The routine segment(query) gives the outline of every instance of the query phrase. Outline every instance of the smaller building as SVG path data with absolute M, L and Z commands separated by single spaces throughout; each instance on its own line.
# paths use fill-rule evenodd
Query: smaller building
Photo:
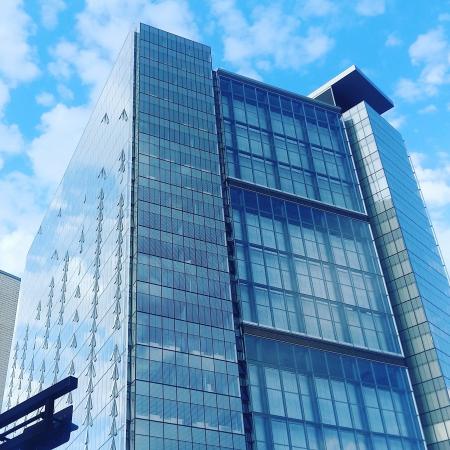
M 0 270 L 0 412 L 1 410 L 4 390 L 12 339 L 13 334 L 20 286 L 20 278 L 6 272 Z

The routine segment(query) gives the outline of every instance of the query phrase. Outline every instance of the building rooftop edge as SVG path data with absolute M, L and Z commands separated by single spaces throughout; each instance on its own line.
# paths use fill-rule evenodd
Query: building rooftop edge
M 337 112 L 341 112 L 341 108 L 311 97 L 280 88 L 276 86 L 242 75 L 221 68 L 213 69 L 213 73 L 214 72 L 239 79 L 245 82 L 249 82 L 261 87 L 265 89 L 271 90 L 282 95 L 286 95 L 296 97 L 300 100 L 332 110 Z
M 336 105 L 341 107 L 344 112 L 362 101 L 366 101 L 378 114 L 382 114 L 392 108 L 394 104 L 392 100 L 367 77 L 356 65 L 352 65 L 310 93 L 308 97 L 315 99 L 322 94 L 331 89 Z
M 135 30 L 139 35 L 141 28 L 141 26 L 143 26 L 157 30 L 159 32 L 161 32 L 186 40 L 204 47 L 210 50 L 211 52 L 211 46 L 208 45 L 204 43 L 193 39 L 188 37 L 183 36 L 179 34 L 159 28 L 156 27 L 152 25 L 150 25 L 144 22 L 139 21 L 137 25 L 137 29 Z
M 0 269 L 0 274 L 7 276 L 14 279 L 18 281 L 21 281 L 21 278 L 17 276 L 7 272 Z

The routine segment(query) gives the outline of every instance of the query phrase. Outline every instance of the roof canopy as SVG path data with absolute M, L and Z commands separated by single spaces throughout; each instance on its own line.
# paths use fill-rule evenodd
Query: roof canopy
M 335 105 L 341 107 L 344 112 L 362 101 L 366 101 L 374 110 L 381 114 L 391 109 L 394 105 L 391 99 L 388 97 L 378 88 L 354 65 L 353 65 L 308 95 L 310 97 L 315 99 L 329 102 L 334 100 Z

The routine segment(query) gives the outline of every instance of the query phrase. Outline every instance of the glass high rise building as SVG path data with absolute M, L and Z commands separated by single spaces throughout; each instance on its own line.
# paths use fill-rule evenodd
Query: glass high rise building
M 0 322 L 0 413 L 2 410 L 2 398 L 4 390 L 12 339 L 14 330 L 14 325 L 15 321 L 20 284 L 20 278 L 4 271 L 0 270 L 0 303 L 1 307 Z
M 8 408 L 68 375 L 78 376 L 79 388 L 61 401 L 74 406 L 74 420 L 80 427 L 66 447 L 71 449 L 252 450 L 380 450 L 446 449 L 450 443 L 448 342 L 448 280 L 402 139 L 381 116 L 393 103 L 354 66 L 306 98 L 223 70 L 212 71 L 210 47 L 143 25 L 126 41 L 28 255 L 3 404 Z

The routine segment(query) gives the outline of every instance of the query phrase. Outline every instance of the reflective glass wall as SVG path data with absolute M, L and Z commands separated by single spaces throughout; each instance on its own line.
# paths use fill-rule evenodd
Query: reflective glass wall
M 344 117 L 370 219 L 398 326 L 427 442 L 430 449 L 445 449 L 450 447 L 450 402 L 448 392 L 450 385 L 450 335 L 448 325 L 450 321 L 450 290 L 448 280 L 430 222 L 401 136 L 385 119 L 380 116 L 367 104 L 363 102 L 345 113 Z
M 423 449 L 424 445 L 399 341 L 378 258 L 356 178 L 350 150 L 345 140 L 340 115 L 335 108 L 220 70 L 216 74 L 216 104 L 225 194 L 225 206 L 235 319 L 240 334 L 241 384 L 248 449 L 414 449 Z M 325 345 L 330 345 L 335 353 L 324 352 Z M 388 354 L 394 364 L 386 364 Z
M 138 132 L 134 213 L 136 222 L 135 247 L 133 257 L 136 282 L 133 286 L 131 373 L 131 412 L 130 449 L 195 450 L 244 449 L 243 424 L 226 247 L 222 196 L 215 122 L 210 48 L 145 25 L 141 25 L 138 39 L 137 128 Z
M 270 196 L 232 187 L 230 191 L 237 266 L 236 275 L 242 309 L 243 320 L 271 327 L 386 352 L 400 352 L 394 325 L 369 228 L 365 221 Z
M 133 110 L 133 34 L 126 41 L 99 100 L 92 114 L 29 252 L 21 287 L 15 331 L 3 407 L 9 408 L 70 375 L 78 378 L 78 389 L 61 399 L 56 406 L 57 411 L 72 403 L 74 410 L 73 422 L 79 427 L 64 448 L 93 450 L 126 448 L 126 429 L 128 316 L 129 282 L 132 125 Z
M 406 368 L 317 350 L 301 346 L 247 336 L 245 340 L 249 379 L 249 387 L 254 421 L 255 449 L 298 450 L 303 449 L 314 450 L 355 449 L 362 450 L 377 449 L 402 450 L 423 449 L 423 445 Z
M 220 101 L 227 172 L 228 176 L 324 202 L 338 206 L 359 211 L 363 210 L 362 202 L 356 185 L 353 167 L 342 137 L 342 127 L 336 110 L 315 107 L 313 102 L 307 102 L 289 94 L 281 95 L 274 90 L 268 90 L 253 83 L 244 83 L 235 79 L 232 74 L 221 72 L 220 81 Z

